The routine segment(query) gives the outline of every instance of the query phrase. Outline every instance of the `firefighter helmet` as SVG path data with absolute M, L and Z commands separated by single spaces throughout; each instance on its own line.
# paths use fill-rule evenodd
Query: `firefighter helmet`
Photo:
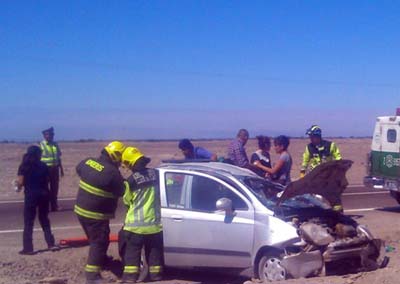
M 126 147 L 122 142 L 118 141 L 114 141 L 110 143 L 104 148 L 112 160 L 112 161 L 117 162 L 121 162 L 122 153 L 123 153 L 126 148 Z
M 140 151 L 140 150 L 134 147 L 127 147 L 123 153 L 122 156 L 122 162 L 123 164 L 131 167 L 134 166 L 137 161 L 142 157 L 144 157 L 144 156 Z
M 312 125 L 308 130 L 307 128 L 306 135 L 313 136 L 320 136 L 321 138 L 322 132 L 321 128 L 317 125 Z

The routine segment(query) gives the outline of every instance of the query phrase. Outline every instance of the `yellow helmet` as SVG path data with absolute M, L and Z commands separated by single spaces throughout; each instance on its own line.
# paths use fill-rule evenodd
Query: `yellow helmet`
M 122 163 L 131 167 L 142 157 L 144 156 L 140 151 L 140 150 L 134 147 L 127 147 L 123 153 L 122 156 Z
M 110 143 L 104 148 L 109 155 L 113 162 L 121 162 L 122 153 L 123 153 L 126 148 L 126 147 L 122 142 L 118 141 L 114 141 Z

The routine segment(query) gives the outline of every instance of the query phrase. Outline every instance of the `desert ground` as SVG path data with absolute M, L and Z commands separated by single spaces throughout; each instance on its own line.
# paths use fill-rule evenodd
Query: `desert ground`
M 87 142 L 83 143 L 71 142 L 61 142 L 59 144 L 62 151 L 62 159 L 65 175 L 61 180 L 59 197 L 71 197 L 75 196 L 78 182 L 78 178 L 75 172 L 75 167 L 84 157 L 97 157 L 102 149 L 108 142 Z M 11 182 L 16 176 L 18 166 L 26 149 L 31 144 L 0 144 L 0 200 L 6 200 L 21 199 L 22 195 L 14 192 L 11 186 Z M 355 185 L 362 184 L 362 180 L 365 173 L 365 166 L 366 156 L 369 151 L 371 139 L 332 139 L 339 146 L 343 158 L 352 160 L 354 163 L 347 175 L 349 184 Z M 126 145 L 131 145 L 139 148 L 144 154 L 152 159 L 150 166 L 157 166 L 162 160 L 171 159 L 181 159 L 182 155 L 177 146 L 178 141 L 148 142 L 125 141 Z M 292 175 L 292 179 L 298 178 L 302 154 L 308 142 L 308 139 L 292 139 L 289 149 L 293 159 Z M 219 156 L 226 156 L 227 148 L 229 144 L 230 140 L 204 140 L 200 141 L 193 141 L 194 146 L 201 146 L 215 153 Z M 250 139 L 246 145 L 248 156 L 257 149 L 257 139 Z M 272 147 L 271 152 L 272 161 L 276 161 L 277 157 Z
M 1 234 L 0 251 L 1 255 L 0 264 L 0 283 L 15 283 L 19 284 L 38 283 L 56 283 L 58 282 L 39 282 L 49 277 L 66 280 L 58 283 L 84 283 L 82 270 L 87 256 L 87 247 L 80 248 L 64 249 L 57 252 L 46 252 L 31 256 L 21 256 L 16 252 L 20 249 L 22 234 Z M 358 216 L 357 222 L 365 224 L 379 237 L 385 240 L 387 245 L 394 247 L 394 251 L 388 253 L 390 260 L 389 264 L 386 268 L 371 272 L 363 272 L 339 276 L 317 277 L 306 279 L 288 280 L 283 283 L 330 283 L 334 284 L 389 283 L 399 283 L 398 278 L 400 259 L 396 250 L 399 246 L 400 225 L 399 210 L 388 211 L 372 211 Z M 88 142 L 84 143 L 68 142 L 61 142 L 60 146 L 62 150 L 65 173 L 60 185 L 60 197 L 72 197 L 76 195 L 78 180 L 75 170 L 76 164 L 82 159 L 88 156 L 96 157 L 107 142 Z M 17 169 L 23 154 L 29 144 L 11 144 L 0 144 L 0 201 L 7 201 L 19 200 L 23 198 L 23 194 L 14 192 L 11 186 L 11 180 L 16 177 Z M 370 145 L 370 139 L 334 139 L 341 151 L 343 158 L 353 160 L 354 163 L 347 176 L 350 185 L 360 185 L 365 172 L 365 161 Z M 177 141 L 149 142 L 127 142 L 126 143 L 137 147 L 152 159 L 151 166 L 157 166 L 163 159 L 177 159 L 182 157 L 177 145 Z M 203 272 L 186 272 L 170 277 L 169 283 L 190 283 L 198 281 L 205 283 L 243 283 L 248 278 L 235 276 L 221 276 L 211 273 L 209 278 L 205 280 Z M 298 178 L 301 155 L 308 141 L 307 139 L 293 139 L 289 148 L 293 161 L 292 178 Z M 194 141 L 195 145 L 203 146 L 220 156 L 225 156 L 229 140 L 202 141 Z M 246 147 L 248 155 L 258 148 L 256 140 L 250 139 Z M 71 231 L 55 232 L 56 239 L 76 235 L 76 232 Z M 45 245 L 41 232 L 34 232 L 34 244 Z M 118 259 L 116 244 L 112 244 L 108 253 Z M 115 280 L 114 276 L 109 272 L 105 272 L 104 277 Z M 271 152 L 273 161 L 278 157 Z M 174 279 L 185 279 L 185 281 L 178 281 Z

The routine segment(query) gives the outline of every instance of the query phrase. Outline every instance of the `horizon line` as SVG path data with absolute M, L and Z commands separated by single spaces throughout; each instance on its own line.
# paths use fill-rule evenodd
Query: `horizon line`
M 158 138 L 142 139 L 105 139 L 83 138 L 80 139 L 63 139 L 59 140 L 55 139 L 56 142 L 69 143 L 86 143 L 95 142 L 118 141 L 125 141 L 146 142 L 167 142 L 178 141 L 183 138 L 164 138 L 156 139 Z M 38 143 L 44 139 L 36 140 L 32 140 L 10 139 L 0 139 L 0 144 L 19 144 Z M 371 134 L 366 136 L 325 136 L 322 138 L 331 139 L 372 139 Z M 191 141 L 210 141 L 214 140 L 219 141 L 231 140 L 236 137 L 230 137 L 228 138 L 187 138 Z M 291 139 L 308 139 L 308 136 L 287 136 Z M 248 139 L 258 139 L 255 137 L 251 137 Z M 272 139 L 275 137 L 269 137 Z

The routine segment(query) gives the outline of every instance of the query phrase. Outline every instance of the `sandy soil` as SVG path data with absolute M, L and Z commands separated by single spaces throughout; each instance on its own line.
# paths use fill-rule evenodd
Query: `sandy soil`
M 12 283 L 19 284 L 54 283 L 84 284 L 84 276 L 82 271 L 87 255 L 87 247 L 65 249 L 55 252 L 44 251 L 32 256 L 19 256 L 14 248 L 19 247 L 20 240 L 15 238 L 15 235 L 6 235 L 0 244 L 1 257 L 0 262 L 0 284 L 8 284 Z M 398 216 L 400 209 L 383 212 L 378 211 L 367 212 L 362 216 L 354 216 L 361 223 L 366 224 L 376 236 L 386 240 L 386 244 L 394 247 L 394 251 L 386 253 L 390 258 L 390 262 L 386 268 L 370 272 L 363 272 L 336 276 L 316 277 L 304 279 L 293 279 L 278 283 L 289 283 L 300 284 L 304 283 L 325 284 L 386 284 L 399 283 L 398 276 L 400 269 L 400 256 L 397 252 L 400 248 L 400 242 L 398 237 L 400 232 L 400 220 Z M 179 270 L 172 270 L 165 283 L 187 283 L 200 282 L 209 284 L 222 283 L 240 284 L 246 281 L 246 278 L 235 275 L 221 274 L 207 271 Z M 111 281 L 115 281 L 122 271 L 118 261 L 117 244 L 111 243 L 108 253 L 116 259 L 110 270 L 102 272 L 103 277 Z M 42 235 L 35 232 L 34 241 L 38 246 L 45 247 Z M 39 282 L 51 278 L 60 282 Z M 66 237 L 74 234 L 66 233 Z
M 2 234 L 0 245 L 1 258 L 0 263 L 0 284 L 13 283 L 21 284 L 36 283 L 84 283 L 82 268 L 84 266 L 87 254 L 87 247 L 65 249 L 55 252 L 44 251 L 32 256 L 21 256 L 16 253 L 20 247 L 20 234 Z M 387 253 L 391 258 L 388 267 L 377 271 L 339 276 L 318 277 L 306 279 L 289 280 L 284 283 L 330 283 L 334 284 L 389 283 L 399 283 L 398 277 L 400 260 L 397 250 L 400 249 L 399 243 L 400 223 L 399 213 L 395 210 L 391 212 L 372 211 L 356 217 L 360 223 L 367 224 L 377 237 L 383 238 L 390 245 L 394 247 L 396 251 Z M 97 142 L 89 143 L 60 143 L 63 154 L 63 160 L 65 171 L 65 177 L 61 181 L 60 196 L 66 197 L 75 196 L 77 188 L 77 178 L 74 168 L 79 161 L 88 156 L 97 156 L 105 143 Z M 23 153 L 28 145 L 20 144 L 0 144 L 0 200 L 7 200 L 20 199 L 23 195 L 14 193 L 9 182 L 14 178 Z M 335 139 L 342 152 L 343 157 L 355 161 L 348 174 L 350 184 L 361 184 L 365 171 L 365 159 L 370 143 L 370 139 Z M 152 158 L 152 166 L 156 166 L 163 159 L 180 158 L 182 153 L 176 148 L 177 142 L 137 142 L 127 143 L 138 147 L 147 155 Z M 201 273 L 197 276 L 193 271 L 183 276 L 176 274 L 171 274 L 169 283 L 184 283 L 188 281 L 178 281 L 177 279 L 200 281 L 206 283 L 242 283 L 245 279 L 237 277 L 225 276 L 219 278 L 214 274 Z M 294 178 L 298 176 L 301 155 L 308 141 L 304 139 L 292 139 L 290 150 L 294 160 L 293 173 Z M 221 156 L 225 155 L 229 141 L 199 141 L 194 144 L 205 147 Z M 115 280 L 119 268 L 118 263 L 114 263 L 111 271 L 105 272 L 103 276 L 108 279 Z M 41 232 L 34 232 L 34 242 L 37 247 L 45 247 Z M 246 148 L 249 154 L 256 149 L 256 140 L 250 140 Z M 118 259 L 117 246 L 112 244 L 109 250 L 109 254 Z M 61 282 L 41 282 L 39 281 L 53 276 Z M 74 236 L 75 232 L 63 231 L 63 237 Z M 275 154 L 272 159 L 277 159 Z
M 99 142 L 77 143 L 72 142 L 68 143 L 59 143 L 63 154 L 63 160 L 65 175 L 61 181 L 59 197 L 70 197 L 75 196 L 78 182 L 78 178 L 75 172 L 75 166 L 84 158 L 90 156 L 97 157 L 106 143 L 104 142 Z M 12 191 L 11 182 L 16 176 L 18 166 L 21 161 L 22 156 L 29 144 L 0 144 L 0 200 L 20 199 L 23 196 Z M 365 174 L 365 166 L 366 156 L 369 151 L 370 145 L 370 139 L 334 139 L 341 151 L 343 158 L 351 160 L 355 162 L 349 171 L 347 177 L 350 184 L 362 184 L 362 180 Z M 183 158 L 175 140 L 169 142 L 126 142 L 126 143 L 137 147 L 146 155 L 152 158 L 151 166 L 157 166 L 162 160 L 169 159 L 178 159 Z M 293 159 L 292 178 L 298 177 L 302 154 L 309 139 L 292 139 L 289 149 Z M 227 147 L 231 141 L 227 140 L 195 141 L 195 145 L 202 146 L 217 154 L 219 156 L 226 156 Z M 248 156 L 257 149 L 257 141 L 254 139 L 250 139 L 246 146 Z M 278 158 L 272 149 L 271 154 L 273 161 Z

